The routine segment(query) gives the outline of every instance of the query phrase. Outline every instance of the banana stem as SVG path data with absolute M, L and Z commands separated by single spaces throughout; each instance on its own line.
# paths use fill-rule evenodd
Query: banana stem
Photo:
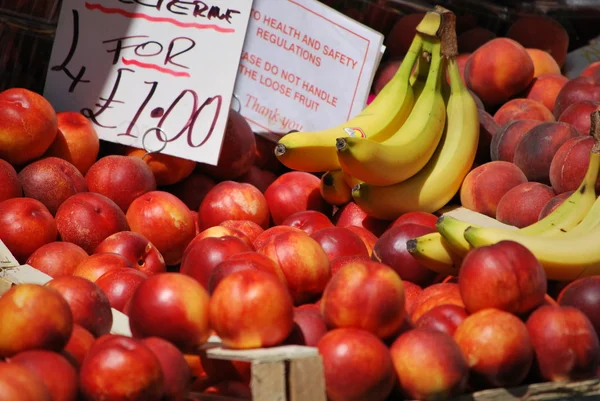
M 600 153 L 600 109 L 595 111 L 590 114 L 591 122 L 590 135 L 595 139 L 595 143 L 591 151 L 595 153 Z
M 275 155 L 278 157 L 279 157 L 283 156 L 286 152 L 287 149 L 285 145 L 283 144 L 277 144 L 274 150 Z
M 349 147 L 345 138 L 337 138 L 336 141 L 336 149 L 339 151 L 343 151 Z

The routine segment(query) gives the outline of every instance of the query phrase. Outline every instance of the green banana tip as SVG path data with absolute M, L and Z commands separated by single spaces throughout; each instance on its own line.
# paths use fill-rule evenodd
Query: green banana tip
M 472 226 L 470 226 L 466 228 L 463 234 L 466 241 L 470 243 L 468 244 L 474 245 L 475 235 L 476 237 L 477 228 Z
M 442 215 L 437 219 L 436 223 L 436 227 L 439 227 L 444 221 L 446 216 Z

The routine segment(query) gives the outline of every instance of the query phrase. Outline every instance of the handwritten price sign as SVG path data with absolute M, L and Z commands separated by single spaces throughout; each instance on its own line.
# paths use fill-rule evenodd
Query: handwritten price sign
M 44 93 L 58 111 L 79 111 L 93 122 L 101 139 L 131 146 L 158 149 L 165 147 L 163 153 L 215 165 L 218 159 L 252 3 L 247 0 L 64 0 L 62 8 Z M 145 132 L 149 134 L 142 145 Z

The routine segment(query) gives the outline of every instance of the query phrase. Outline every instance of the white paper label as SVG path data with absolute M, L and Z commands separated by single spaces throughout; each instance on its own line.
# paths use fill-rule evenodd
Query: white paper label
M 315 0 L 255 0 L 251 15 L 235 88 L 235 93 L 241 105 L 241 112 L 256 132 L 286 133 L 292 130 L 307 131 L 323 129 L 340 124 L 357 114 L 364 108 L 375 72 L 381 56 L 383 35 L 351 19 Z
M 218 159 L 252 3 L 252 0 L 65 0 L 62 7 L 44 93 L 58 111 L 80 111 L 92 121 L 101 139 L 122 144 L 153 150 L 164 148 L 163 153 L 215 165 Z M 143 144 L 142 139 L 146 132 L 150 133 Z

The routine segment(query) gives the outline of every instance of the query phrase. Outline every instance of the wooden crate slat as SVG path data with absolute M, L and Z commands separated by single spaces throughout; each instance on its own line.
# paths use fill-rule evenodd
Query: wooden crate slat
M 250 385 L 252 390 L 252 401 L 287 401 L 287 389 L 286 370 L 285 362 L 281 361 L 260 362 L 254 361 L 251 368 L 251 381 Z
M 451 401 L 539 401 L 563 399 L 567 399 L 571 401 L 590 399 L 600 399 L 600 379 L 595 379 L 591 380 L 565 383 L 555 383 L 551 382 L 531 384 L 531 385 L 505 389 L 493 389 L 476 392 L 472 394 L 466 394 L 452 399 Z
M 268 348 L 242 350 L 238 350 L 225 348 L 218 341 L 214 341 L 214 337 L 206 344 L 203 347 L 208 357 L 212 359 L 228 360 L 232 360 L 250 362 L 268 362 L 285 361 L 298 358 L 305 358 L 318 355 L 318 351 L 316 347 L 298 346 L 293 345 Z
M 296 359 L 290 360 L 289 373 L 289 395 L 290 401 L 303 401 L 307 400 L 314 401 L 327 401 L 323 364 L 321 355 L 317 355 L 312 357 Z

